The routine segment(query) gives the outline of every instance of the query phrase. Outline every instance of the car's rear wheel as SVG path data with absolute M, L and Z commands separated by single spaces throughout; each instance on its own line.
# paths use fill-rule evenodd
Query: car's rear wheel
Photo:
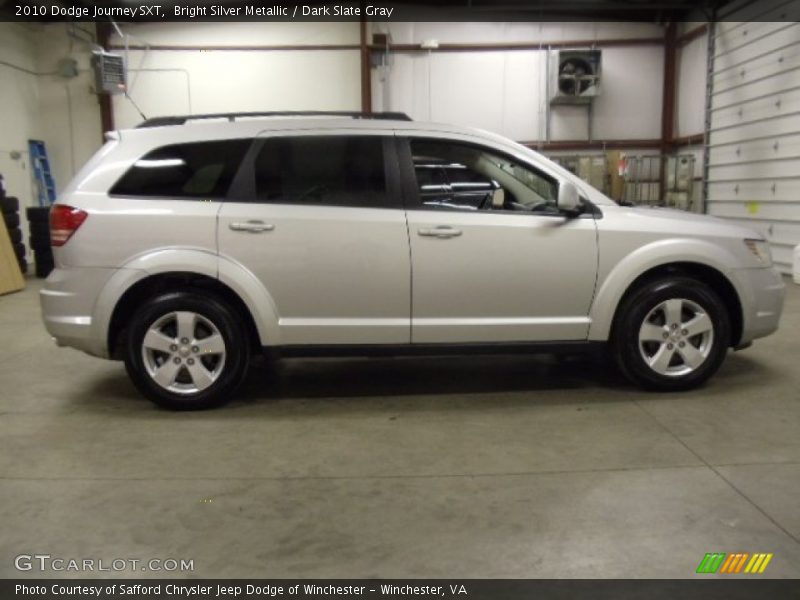
M 725 357 L 730 341 L 730 320 L 726 307 L 716 292 L 702 282 L 685 277 L 676 276 L 649 282 L 634 291 L 619 306 L 611 341 L 614 357 L 620 369 L 630 380 L 647 389 L 666 391 L 686 390 L 701 385 L 717 371 Z
M 204 294 L 179 292 L 161 295 L 145 303 L 134 315 L 126 343 L 125 362 L 129 375 L 139 390 L 158 405 L 175 410 L 195 410 L 215 407 L 228 402 L 246 374 L 249 355 L 246 336 L 235 314 L 224 302 Z

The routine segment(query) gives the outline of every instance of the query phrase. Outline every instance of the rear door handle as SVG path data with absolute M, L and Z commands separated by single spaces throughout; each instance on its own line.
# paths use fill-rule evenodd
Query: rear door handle
M 436 237 L 441 239 L 445 239 L 455 237 L 462 235 L 462 231 L 446 225 L 442 225 L 431 228 L 422 228 L 418 230 L 418 235 L 428 237 Z
M 260 220 L 249 220 L 245 222 L 232 222 L 229 224 L 229 228 L 234 231 L 244 231 L 254 233 L 260 233 L 274 230 L 274 225 L 265 223 Z

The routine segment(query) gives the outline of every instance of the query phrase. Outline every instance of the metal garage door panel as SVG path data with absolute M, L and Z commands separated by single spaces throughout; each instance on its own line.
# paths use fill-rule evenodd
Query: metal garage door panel
M 755 81 L 745 86 L 738 87 L 721 93 L 715 93 L 712 97 L 712 110 L 715 112 L 724 108 L 764 97 L 768 97 L 783 93 L 788 91 L 792 91 L 797 88 L 797 80 L 789 74 L 784 74 L 787 76 L 770 77 L 766 79 Z
M 782 221 L 790 222 L 796 218 L 796 206 L 788 202 L 762 201 L 752 200 L 738 202 L 716 201 L 710 202 L 714 209 L 713 214 L 716 216 L 741 219 L 752 219 L 762 221 Z
M 784 53 L 792 53 L 800 31 L 800 25 L 796 23 L 787 23 L 759 23 L 759 31 L 754 33 L 740 45 L 733 43 L 724 36 L 717 39 L 716 44 L 717 53 L 715 57 L 714 80 L 715 85 L 721 85 L 732 77 L 739 78 L 743 71 L 746 77 L 753 71 L 775 63 L 775 67 L 780 67 L 777 60 L 778 56 Z
M 710 214 L 729 219 L 752 228 L 769 240 L 776 264 L 783 271 L 789 271 L 793 246 L 800 240 L 800 24 L 786 16 L 797 4 L 784 0 L 769 2 L 742 2 L 738 11 L 727 13 L 722 21 L 715 24 L 714 55 L 711 72 L 712 93 L 708 115 L 708 143 L 706 158 L 706 208 Z
M 800 113 L 800 88 L 794 91 L 776 95 L 715 111 L 714 118 L 714 129 L 731 126 L 763 119 L 775 117 L 784 114 Z
M 751 63 L 726 72 L 718 77 L 715 76 L 714 87 L 715 95 L 739 89 L 744 89 L 759 82 L 771 77 L 781 77 L 800 66 L 800 56 L 795 45 L 790 52 L 785 50 L 771 54 Z
M 731 54 L 738 53 L 742 56 L 751 55 L 758 52 L 753 52 L 752 47 L 778 36 L 781 32 L 792 29 L 794 23 L 790 21 L 764 21 L 760 20 L 748 23 L 734 22 L 724 22 L 716 29 L 715 50 L 714 56 L 715 60 L 715 71 L 718 64 L 721 69 L 730 65 L 718 61 Z
M 747 141 L 709 148 L 709 165 L 719 165 L 759 160 L 782 159 L 800 157 L 800 133 L 777 137 Z
M 749 218 L 730 218 L 731 221 L 753 229 L 764 237 L 772 239 L 773 238 L 777 241 L 776 246 L 793 246 L 791 240 L 800 238 L 800 222 L 795 221 L 787 222 L 783 221 L 777 222 L 772 222 L 753 217 Z
M 738 30 L 746 26 L 761 22 L 783 22 L 800 21 L 800 9 L 797 5 L 795 0 L 761 0 L 757 2 L 750 0 L 743 0 L 740 7 L 732 6 L 733 12 L 729 10 L 722 10 L 718 15 L 720 22 L 716 27 L 717 37 L 724 35 L 728 37 L 735 36 Z
M 724 181 L 762 180 L 793 179 L 800 178 L 800 159 L 795 158 L 783 160 L 754 162 L 720 166 L 709 165 L 709 173 L 708 182 Z
M 772 136 L 780 136 L 788 132 L 793 132 L 797 130 L 797 116 L 782 116 L 774 119 L 743 124 L 739 126 L 714 131 L 715 124 L 712 117 L 712 130 L 709 136 L 709 142 L 712 146 L 725 143 L 747 141 L 753 139 L 761 139 Z
M 766 180 L 762 181 L 749 181 L 717 182 L 709 183 L 708 190 L 709 200 L 742 200 L 777 201 L 796 202 L 800 195 L 800 186 L 796 180 L 781 180 L 775 181 Z

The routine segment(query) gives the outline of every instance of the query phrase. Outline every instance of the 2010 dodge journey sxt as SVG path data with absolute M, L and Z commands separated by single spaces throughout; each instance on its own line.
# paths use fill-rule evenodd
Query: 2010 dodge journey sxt
M 156 118 L 135 129 L 116 132 L 70 183 L 50 213 L 56 266 L 41 293 L 45 326 L 58 342 L 104 358 L 122 359 L 137 389 L 160 405 L 176 409 L 206 408 L 228 400 L 245 375 L 251 355 L 267 347 L 279 355 L 526 350 L 605 342 L 621 370 L 636 384 L 655 390 L 680 390 L 700 385 L 718 369 L 729 347 L 739 348 L 777 329 L 785 284 L 772 266 L 769 245 L 754 231 L 721 220 L 675 211 L 620 206 L 546 158 L 501 136 L 456 126 L 417 123 L 389 113 L 364 119 L 355 114 L 275 114 Z

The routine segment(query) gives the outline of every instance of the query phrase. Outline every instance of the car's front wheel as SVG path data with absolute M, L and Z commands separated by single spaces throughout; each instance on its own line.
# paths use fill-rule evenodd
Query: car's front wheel
M 247 337 L 241 329 L 240 320 L 221 300 L 197 293 L 177 292 L 155 297 L 143 305 L 135 314 L 128 333 L 125 356 L 126 369 L 137 388 L 146 396 L 160 406 L 175 410 L 195 410 L 216 407 L 228 401 L 247 373 L 248 357 Z
M 717 371 L 725 357 L 730 341 L 730 319 L 725 305 L 715 291 L 700 281 L 685 277 L 676 276 L 649 282 L 634 291 L 620 305 L 612 334 L 612 350 L 618 366 L 629 379 L 647 389 L 673 391 L 689 389 L 700 385 Z

